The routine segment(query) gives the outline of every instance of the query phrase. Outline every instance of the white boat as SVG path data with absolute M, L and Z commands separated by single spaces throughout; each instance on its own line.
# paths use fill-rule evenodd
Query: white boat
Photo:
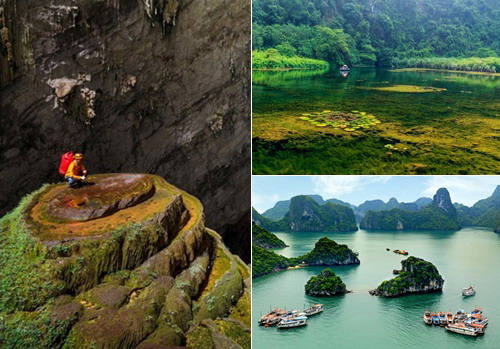
M 430 312 L 428 311 L 426 311 L 423 316 L 423 320 L 426 324 L 431 325 L 432 325 L 432 316 Z
M 296 317 L 289 318 L 285 319 L 282 319 L 277 325 L 278 328 L 281 329 L 297 327 L 307 325 L 307 317 L 305 316 L 298 316 Z
M 304 312 L 306 316 L 311 316 L 319 313 L 323 311 L 322 304 L 316 304 L 306 309 L 304 309 Z
M 476 326 L 468 326 L 463 323 L 458 323 L 454 324 L 451 324 L 447 326 L 446 327 L 447 330 L 453 332 L 466 335 L 472 336 L 476 336 L 484 333 L 484 327 Z
M 464 297 L 471 296 L 475 295 L 476 292 L 474 287 L 473 286 L 469 286 L 469 287 L 463 289 L 462 294 Z

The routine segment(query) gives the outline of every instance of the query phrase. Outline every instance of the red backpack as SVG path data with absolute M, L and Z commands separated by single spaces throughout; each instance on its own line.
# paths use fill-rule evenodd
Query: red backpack
M 74 159 L 74 155 L 73 152 L 70 151 L 62 155 L 61 158 L 59 168 L 59 172 L 61 175 L 65 175 L 69 166 Z

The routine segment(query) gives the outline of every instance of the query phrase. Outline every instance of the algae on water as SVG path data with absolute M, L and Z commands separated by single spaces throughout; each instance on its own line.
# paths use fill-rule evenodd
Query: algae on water
M 365 129 L 368 129 L 373 126 L 381 123 L 374 115 L 354 110 L 350 112 L 343 112 L 337 111 L 325 110 L 321 112 L 304 113 L 298 118 L 301 120 L 306 121 L 317 127 L 329 127 L 343 130 L 349 132 Z

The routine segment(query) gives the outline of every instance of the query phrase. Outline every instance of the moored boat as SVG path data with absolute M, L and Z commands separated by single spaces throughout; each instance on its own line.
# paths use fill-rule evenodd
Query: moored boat
M 424 312 L 423 319 L 424 322 L 429 325 L 432 325 L 432 316 L 430 312 L 429 311 L 425 311 L 427 312 Z
M 443 326 L 447 324 L 448 322 L 446 316 L 447 315 L 443 312 L 439 312 L 439 321 L 441 326 Z
M 470 286 L 468 287 L 463 289 L 462 294 L 465 297 L 472 296 L 476 294 L 476 290 L 475 290 L 474 286 Z
M 484 327 L 472 326 L 468 326 L 463 323 L 454 323 L 456 324 L 451 324 L 446 326 L 446 329 L 449 331 L 461 334 L 472 336 L 476 336 L 479 334 L 483 334 L 484 332 Z
M 272 326 L 277 324 L 281 319 L 281 317 L 287 313 L 286 311 L 279 308 L 275 308 L 269 313 L 261 317 L 258 321 L 259 325 L 268 326 Z
M 321 304 L 316 304 L 308 308 L 303 311 L 304 312 L 306 316 L 311 316 L 319 313 L 323 311 L 323 305 Z
M 294 317 L 287 319 L 282 319 L 277 325 L 278 329 L 283 329 L 297 327 L 307 325 L 307 317 L 305 316 L 296 316 L 298 317 Z
M 453 321 L 454 317 L 452 312 L 447 312 L 446 315 L 447 319 L 447 323 L 449 324 L 453 323 Z

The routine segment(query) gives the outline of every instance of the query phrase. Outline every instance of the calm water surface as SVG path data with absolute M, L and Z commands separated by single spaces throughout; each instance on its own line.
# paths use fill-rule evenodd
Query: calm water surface
M 253 71 L 253 94 L 252 101 L 254 114 L 266 114 L 274 112 L 293 113 L 312 111 L 320 111 L 324 108 L 343 111 L 358 110 L 373 113 L 383 121 L 397 121 L 406 125 L 431 124 L 456 115 L 474 116 L 499 117 L 498 102 L 500 95 L 500 77 L 457 73 L 429 71 L 421 72 L 392 72 L 387 69 L 363 68 L 354 68 L 345 79 L 337 70 L 320 72 L 310 71 Z M 447 89 L 443 92 L 417 93 L 400 93 L 362 89 L 358 88 L 391 86 L 393 85 L 406 85 L 429 86 Z
M 253 279 L 253 327 L 252 332 L 254 349 L 280 348 L 315 348 L 500 348 L 500 235 L 484 228 L 467 228 L 457 232 L 367 232 L 363 230 L 353 233 L 275 233 L 291 247 L 275 251 L 287 257 L 298 256 L 311 250 L 318 239 L 325 236 L 347 245 L 359 253 L 361 264 L 357 266 L 337 266 L 332 268 L 353 293 L 329 298 L 309 297 L 304 292 L 304 285 L 310 277 L 319 273 L 323 267 L 311 267 L 281 272 Z M 385 248 L 409 250 L 410 254 L 432 262 L 438 269 L 445 281 L 443 293 L 413 295 L 390 299 L 371 296 L 367 291 L 379 285 L 382 281 L 393 277 L 392 270 L 401 268 L 400 262 L 406 257 L 387 252 Z M 424 310 L 439 311 L 455 311 L 460 308 L 469 311 L 476 306 L 483 307 L 489 323 L 485 336 L 475 338 L 447 332 L 444 328 L 427 326 L 422 320 Z M 305 305 L 317 302 L 324 304 L 324 312 L 309 319 L 307 327 L 277 331 L 276 327 L 267 328 L 257 325 L 258 318 L 269 311 L 270 305 L 290 309 L 303 309 Z M 471 284 L 476 286 L 477 295 L 465 299 L 461 295 L 461 290 Z

